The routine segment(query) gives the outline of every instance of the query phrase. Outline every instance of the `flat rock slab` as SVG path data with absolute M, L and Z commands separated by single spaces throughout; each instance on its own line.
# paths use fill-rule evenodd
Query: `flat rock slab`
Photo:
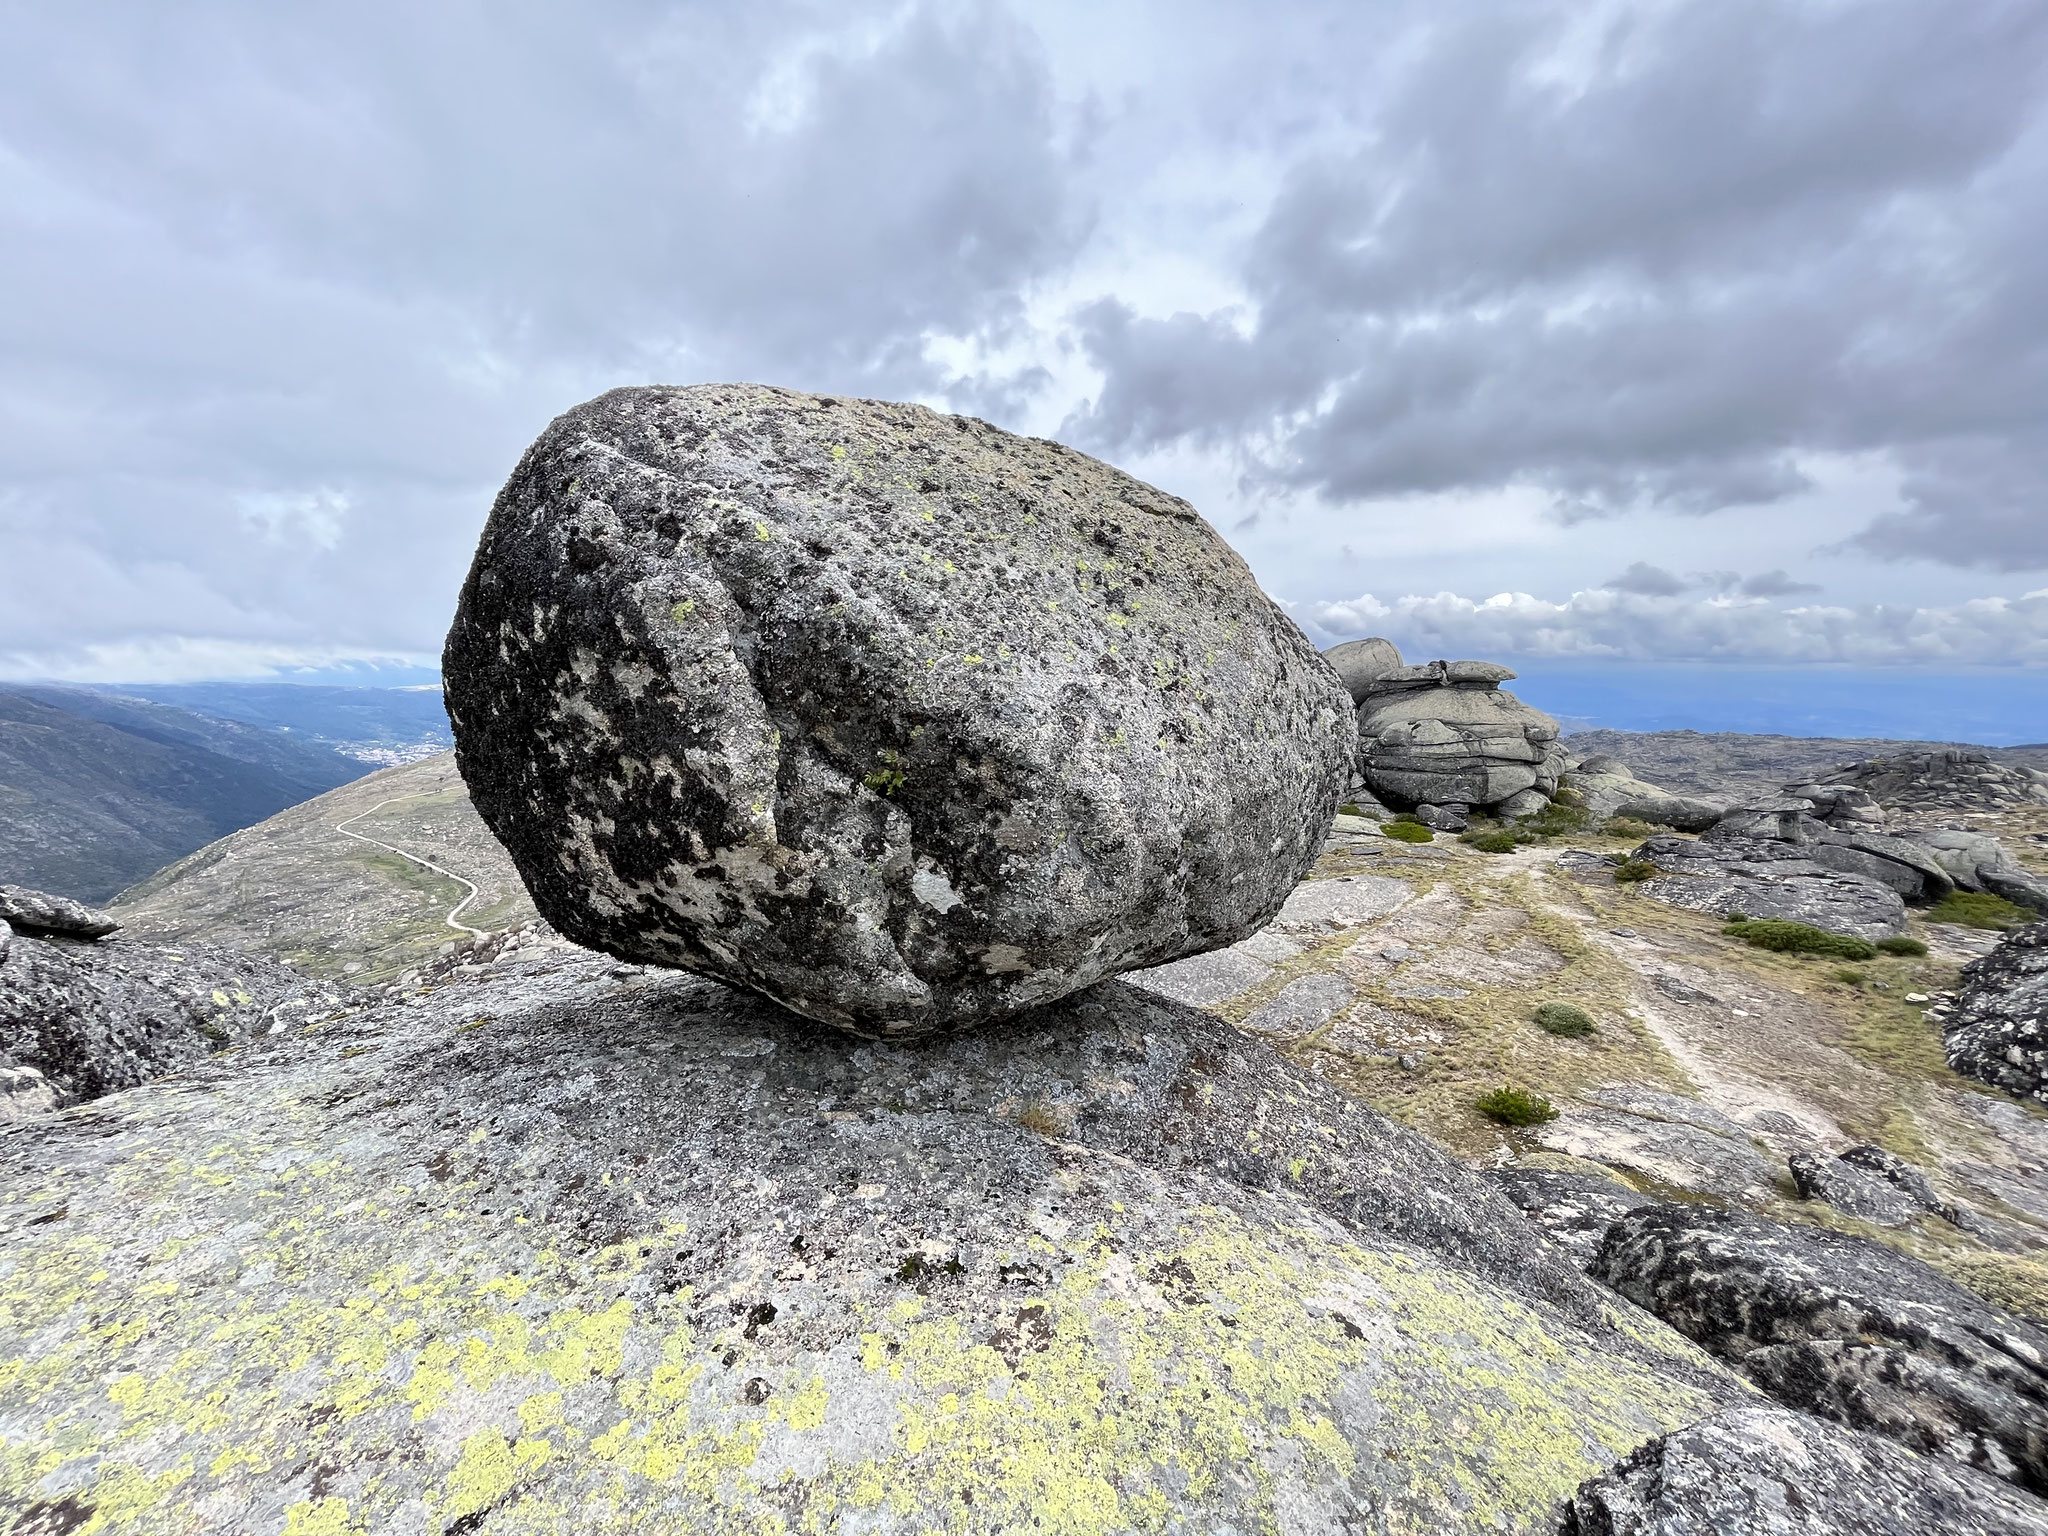
M 1023 1011 L 1114 974 L 1225 946 L 1264 927 L 1319 855 L 1352 763 L 1355 712 L 1342 683 L 1219 535 L 1186 503 L 1071 449 L 912 405 L 822 397 L 746 384 L 617 390 L 563 415 L 531 446 L 493 506 L 448 639 L 443 672 L 460 767 L 478 812 L 512 857 L 542 916 L 568 939 L 622 958 L 710 974 L 852 1034 L 899 1039 L 972 1026 Z
M 1744 1135 L 1731 1136 L 1685 1121 L 1595 1107 L 1569 1110 L 1535 1130 L 1534 1141 L 1543 1148 L 1622 1169 L 1680 1190 L 1726 1198 L 1756 1200 L 1773 1194 L 1778 1168 L 1757 1152 Z
M 1673 835 L 1648 838 L 1631 857 L 1651 864 L 1663 873 L 1634 885 L 1637 893 L 1679 907 L 1726 917 L 1787 920 L 1874 941 L 1903 931 L 1906 906 L 1899 893 L 1877 879 L 1820 865 L 1789 843 L 1733 838 L 1720 841 L 1693 840 Z
M 1537 1244 L 1511 1205 L 1458 1162 L 1210 1017 L 1113 982 L 1022 1020 L 924 1045 L 861 1045 L 706 980 L 616 980 L 611 965 L 574 959 L 372 1012 L 182 1079 L 118 1095 L 0 1139 L 0 1482 L 29 1530 L 102 1520 L 148 1531 L 707 1532 L 780 1525 L 794 1509 L 818 1530 L 1545 1531 L 1572 1490 L 1637 1446 L 1735 1399 L 1733 1378 Z
M 1282 904 L 1275 924 L 1286 929 L 1335 931 L 1372 922 L 1395 911 L 1413 897 L 1413 887 L 1406 881 L 1382 876 L 1356 875 L 1309 881 L 1299 886 Z
M 1330 1022 L 1354 1001 L 1357 993 L 1351 983 L 1339 976 L 1324 971 L 1300 977 L 1289 983 L 1270 1001 L 1247 1016 L 1241 1026 L 1250 1031 L 1292 1038 L 1312 1033 Z
M 1935 1536 L 2048 1536 L 2048 1506 L 1965 1468 L 1905 1452 L 1884 1440 L 1781 1409 L 1757 1406 L 1732 1409 L 1655 1441 L 1579 1490 L 1563 1523 L 1562 1536 Z
M 1258 987 L 1272 972 L 1272 964 L 1235 946 L 1179 960 L 1167 965 L 1129 973 L 1125 979 L 1132 984 L 1193 1007 L 1215 1007 Z

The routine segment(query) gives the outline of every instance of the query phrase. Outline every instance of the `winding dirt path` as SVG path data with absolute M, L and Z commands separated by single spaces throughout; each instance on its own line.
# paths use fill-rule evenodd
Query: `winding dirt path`
M 491 937 L 488 932 L 459 921 L 461 912 L 480 896 L 480 890 L 476 883 L 434 862 L 408 850 L 352 830 L 350 825 L 392 804 L 407 799 L 425 797 L 417 794 L 389 798 L 332 826 L 343 835 L 393 853 L 432 872 L 453 880 L 465 887 L 467 894 L 449 910 L 444 919 L 445 924 L 455 930 L 481 938 Z

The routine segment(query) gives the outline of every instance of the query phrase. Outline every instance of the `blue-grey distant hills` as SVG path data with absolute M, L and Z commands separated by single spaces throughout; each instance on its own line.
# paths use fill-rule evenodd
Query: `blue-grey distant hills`
M 164 865 L 226 835 L 365 774 L 378 765 L 301 736 L 301 724 L 288 731 L 123 693 L 58 686 L 0 685 L 0 880 L 100 903 Z M 417 695 L 440 712 L 439 692 Z
M 454 745 L 439 686 L 371 687 L 280 683 L 209 683 L 118 685 L 93 690 L 132 699 L 147 700 L 208 716 L 303 737 L 376 766 L 390 766 L 427 757 Z

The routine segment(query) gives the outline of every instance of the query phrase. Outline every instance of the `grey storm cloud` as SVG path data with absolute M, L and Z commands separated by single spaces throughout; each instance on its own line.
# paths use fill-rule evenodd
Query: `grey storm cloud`
M 197 676 L 352 658 L 431 659 L 489 498 L 526 443 L 561 409 L 619 383 L 748 377 L 826 391 L 919 398 L 1120 457 L 1219 466 L 1204 507 L 1251 545 L 1293 529 L 1305 602 L 1363 585 L 1318 551 L 1385 548 L 1372 519 L 1401 498 L 1535 493 L 1558 541 L 1602 539 L 1608 518 L 1664 527 L 1547 578 L 1579 588 L 1641 553 L 1599 601 L 1700 603 L 1790 600 L 1814 587 L 1764 563 L 1860 568 L 2032 570 L 2048 564 L 2048 90 L 2048 5 L 2038 0 L 1471 0 L 1312 0 L 1257 8 L 1215 0 L 766 0 L 406 5 L 16 1 L 0 9 L 0 675 Z M 1670 538 L 1667 518 L 1809 497 L 1825 455 L 1882 466 L 1897 494 L 1822 533 L 1748 553 Z M 1893 626 L 1900 608 L 1855 600 L 1811 624 Z
M 2011 571 L 2048 566 L 2048 264 L 2038 257 L 2048 233 L 2048 9 L 2036 0 L 1811 4 L 1719 0 L 1623 10 L 1569 68 L 1543 67 L 1584 8 L 1510 4 L 1449 7 L 1347 148 L 1304 157 L 1241 253 L 1243 305 L 1148 319 L 1113 295 L 1080 312 L 1079 333 L 1104 382 L 1067 430 L 1108 449 L 1184 442 L 1241 444 L 1259 476 L 1340 502 L 1430 491 L 1533 485 L 1566 523 L 1652 506 L 1699 513 L 1790 497 L 1811 484 L 1800 459 L 1815 452 L 1892 454 L 1902 474 L 1903 505 L 1852 541 L 1866 552 Z

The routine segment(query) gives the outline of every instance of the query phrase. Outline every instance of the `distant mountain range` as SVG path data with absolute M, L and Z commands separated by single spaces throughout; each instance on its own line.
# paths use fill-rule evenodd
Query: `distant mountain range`
M 367 763 L 389 767 L 433 755 L 454 745 L 439 686 L 363 687 L 279 683 L 194 683 L 103 686 L 94 692 L 154 702 L 201 714 L 302 737 Z
M 202 846 L 369 772 L 372 764 L 292 733 L 115 692 L 71 687 L 0 685 L 0 882 L 18 883 L 98 903 Z M 424 694 L 438 712 L 440 694 Z

